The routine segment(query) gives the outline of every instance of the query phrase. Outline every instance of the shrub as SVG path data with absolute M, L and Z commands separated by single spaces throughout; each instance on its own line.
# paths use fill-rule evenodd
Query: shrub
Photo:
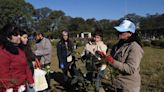
M 158 46 L 162 48 L 164 48 L 164 41 L 162 40 L 153 40 L 155 41 L 151 41 L 151 44 L 154 46 Z
M 151 42 L 149 41 L 142 41 L 142 45 L 145 47 L 147 47 L 151 46 Z
M 150 42 L 152 43 L 151 44 L 154 46 L 160 46 L 161 42 L 160 40 L 154 40 Z
M 53 47 L 56 47 L 57 43 L 58 43 L 59 39 L 55 39 L 51 40 L 51 43 Z
M 161 41 L 160 46 L 162 48 L 164 48 L 164 41 Z
M 76 43 L 78 47 L 86 45 L 83 43 L 84 42 L 78 41 Z

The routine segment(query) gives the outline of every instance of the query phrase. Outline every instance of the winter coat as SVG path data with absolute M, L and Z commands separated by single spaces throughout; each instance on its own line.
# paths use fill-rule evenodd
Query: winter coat
M 59 68 L 61 68 L 61 64 L 63 64 L 65 68 L 67 65 L 67 56 L 68 56 L 73 53 L 73 44 L 69 39 L 67 42 L 68 48 L 67 48 L 65 43 L 63 42 L 65 41 L 59 41 L 57 44 L 57 53 L 59 64 Z
M 25 84 L 25 82 L 28 82 L 29 84 L 33 84 L 34 82 L 32 74 L 26 61 L 25 53 L 20 49 L 18 49 L 19 53 L 20 54 L 16 55 L 12 54 L 1 47 L 0 48 L 0 81 L 1 79 L 0 84 L 4 84 L 1 82 L 3 81 L 7 82 L 6 86 L 3 85 L 1 86 L 0 91 L 4 90 L 5 88 L 6 87 L 14 88 L 19 86 Z
M 111 56 L 112 55 L 114 59 L 114 63 L 111 63 L 111 67 L 112 66 L 117 70 L 119 71 L 118 75 L 116 75 L 113 81 L 113 83 L 114 87 L 124 89 L 131 89 L 135 88 L 140 87 L 141 83 L 141 78 L 139 73 L 140 69 L 140 63 L 143 56 L 144 51 L 143 50 L 139 44 L 137 42 L 133 41 L 133 42 L 123 44 L 122 46 L 118 48 L 118 45 L 114 46 L 111 52 Z
M 50 40 L 44 37 L 40 42 L 36 43 L 35 48 L 37 50 L 34 51 L 35 55 L 41 58 L 41 63 L 43 64 L 47 64 L 51 63 L 51 58 L 52 48 Z

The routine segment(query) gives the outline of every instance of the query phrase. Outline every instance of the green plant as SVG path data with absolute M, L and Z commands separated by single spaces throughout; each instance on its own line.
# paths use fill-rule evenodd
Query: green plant
M 145 47 L 146 47 L 149 46 L 147 47 L 151 46 L 151 42 L 149 41 L 142 41 L 142 45 Z
M 152 43 L 151 44 L 154 46 L 160 46 L 161 42 L 160 40 L 154 40 L 150 42 Z
M 162 48 L 164 48 L 164 41 L 161 41 L 160 46 Z

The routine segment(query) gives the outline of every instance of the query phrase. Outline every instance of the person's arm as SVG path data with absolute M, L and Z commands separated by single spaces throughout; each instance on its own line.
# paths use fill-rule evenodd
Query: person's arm
M 34 51 L 34 52 L 36 56 L 40 56 L 47 55 L 51 53 L 51 42 L 47 39 L 43 39 L 46 41 L 44 42 L 43 43 L 44 47 L 43 45 L 44 48 L 42 50 L 38 50 Z
M 26 69 L 26 73 L 28 84 L 31 86 L 33 86 L 34 82 L 33 76 L 31 71 L 28 65 L 24 68 Z
M 62 47 L 60 41 L 57 45 L 57 55 L 59 62 L 59 64 L 63 64 L 64 62 L 63 63 L 62 51 Z

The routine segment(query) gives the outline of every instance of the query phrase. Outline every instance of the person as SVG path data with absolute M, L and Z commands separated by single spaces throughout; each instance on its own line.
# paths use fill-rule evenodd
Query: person
M 86 67 L 88 71 L 91 71 L 96 69 L 96 66 L 94 64 L 95 60 L 94 62 L 93 57 L 95 57 L 95 58 L 100 60 L 101 59 L 96 56 L 96 51 L 100 51 L 104 53 L 105 54 L 106 54 L 107 48 L 108 47 L 104 44 L 103 39 L 103 34 L 101 30 L 96 30 L 93 34 L 93 38 L 87 43 L 83 51 L 82 52 L 81 57 L 84 59 L 86 59 Z M 105 67 L 104 64 L 103 67 Z
M 36 56 L 39 60 L 41 64 L 41 68 L 47 70 L 46 79 L 48 84 L 48 88 L 45 90 L 49 90 L 51 89 L 50 84 L 50 75 L 49 71 L 50 71 L 51 60 L 52 50 L 52 46 L 50 40 L 48 38 L 44 37 L 44 34 L 40 32 L 35 32 L 34 35 L 36 42 L 36 44 L 34 46 L 34 51 L 33 51 Z
M 112 85 L 117 92 L 140 92 L 141 80 L 140 73 L 139 75 L 140 67 L 140 63 L 144 53 L 140 40 L 136 32 L 136 28 L 134 23 L 129 20 L 123 20 L 123 21 L 119 26 L 113 27 L 118 31 L 119 41 L 116 45 L 113 46 L 113 47 L 110 54 L 105 56 L 105 61 L 107 61 L 110 65 L 112 67 L 118 72 L 115 76 L 113 80 L 113 85 Z
M 22 30 L 20 32 L 20 36 L 21 42 L 19 46 L 20 46 L 20 47 L 25 53 L 27 60 L 27 62 L 31 70 L 33 76 L 34 74 L 34 69 L 36 56 L 35 55 L 32 51 L 31 47 L 28 41 L 28 33 L 26 31 Z
M 44 34 L 40 32 L 35 32 L 34 35 L 36 42 L 36 44 L 34 46 L 34 54 L 39 58 L 41 62 L 42 68 L 50 67 L 51 61 L 52 50 L 52 46 L 50 40 L 48 38 L 44 37 Z
M 71 40 L 69 39 L 69 35 L 67 30 L 63 30 L 61 34 L 61 38 L 60 40 L 57 44 L 57 55 L 59 63 L 59 68 L 62 69 L 64 76 L 64 81 L 67 82 L 68 78 L 74 77 L 72 76 L 75 75 L 74 72 L 73 68 L 75 67 L 71 65 L 73 64 L 72 60 L 73 62 L 73 49 L 74 51 L 73 46 L 73 44 Z M 69 74 L 70 72 L 70 76 Z
M 20 41 L 20 37 L 19 33 L 21 29 L 17 27 L 16 26 L 11 24 L 7 24 L 7 25 L 3 27 L 0 31 L 0 61 L 1 59 L 0 66 L 0 92 L 19 92 L 17 91 L 22 92 L 26 90 L 25 87 L 27 83 L 30 87 L 33 87 L 34 82 L 32 74 L 28 65 L 26 61 L 26 56 L 23 50 L 19 48 Z
M 81 55 L 82 59 L 84 59 L 86 62 L 86 68 L 87 72 L 83 75 L 85 76 L 91 81 L 94 83 L 95 91 L 98 92 L 101 86 L 102 86 L 100 81 L 101 79 L 100 74 L 103 75 L 104 71 L 107 66 L 106 63 L 100 63 L 96 61 L 100 61 L 102 60 L 100 56 L 97 53 L 97 51 L 102 52 L 105 54 L 106 54 L 107 48 L 108 47 L 104 44 L 103 39 L 103 35 L 102 30 L 98 29 L 96 29 L 96 30 L 93 34 L 93 39 L 90 40 L 86 45 Z M 93 80 L 96 79 L 96 81 Z

